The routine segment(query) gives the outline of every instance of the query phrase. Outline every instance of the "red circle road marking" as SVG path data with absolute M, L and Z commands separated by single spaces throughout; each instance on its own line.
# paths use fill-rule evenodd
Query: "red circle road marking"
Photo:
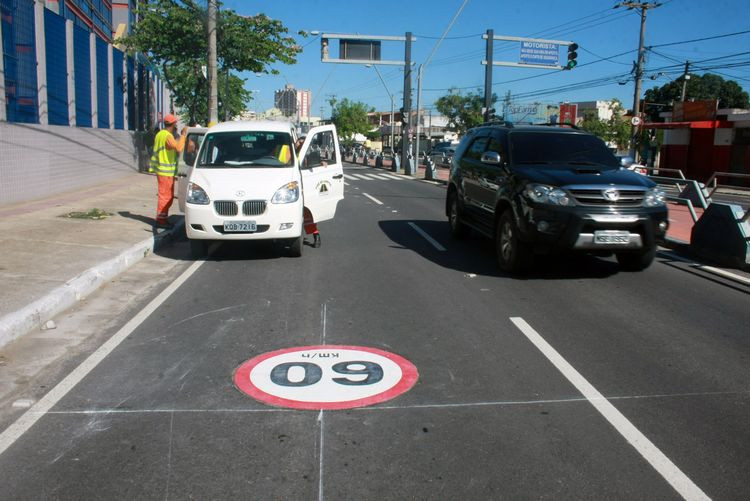
M 234 373 L 233 382 L 239 390 L 257 400 L 270 405 L 305 410 L 339 410 L 372 405 L 393 399 L 411 389 L 419 378 L 417 368 L 408 360 L 398 355 L 375 348 L 358 346 L 338 345 L 316 345 L 281 349 L 259 355 L 241 364 Z M 373 394 L 358 398 L 348 398 L 344 395 L 341 400 L 336 400 L 336 395 L 326 395 L 322 402 L 291 398 L 273 393 L 282 393 L 290 391 L 272 383 L 265 382 L 266 374 L 260 371 L 252 372 L 262 364 L 274 358 L 287 360 L 298 353 L 302 356 L 303 351 L 312 357 L 303 361 L 314 364 L 324 362 L 314 357 L 316 352 L 339 352 L 336 361 L 358 362 L 357 352 L 375 359 L 382 357 L 387 364 L 395 364 L 402 374 L 396 382 Z M 262 388 L 253 381 L 253 377 L 265 379 L 261 386 L 277 386 L 278 392 Z M 292 390 L 302 393 L 316 384 L 312 384 L 307 388 Z M 340 358 L 350 352 L 352 359 Z M 263 370 L 267 370 L 268 363 L 263 365 Z M 393 374 L 389 370 L 389 376 L 393 379 Z

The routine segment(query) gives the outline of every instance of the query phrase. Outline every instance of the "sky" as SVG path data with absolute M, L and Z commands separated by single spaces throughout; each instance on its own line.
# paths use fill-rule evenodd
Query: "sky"
M 434 102 L 451 90 L 483 93 L 485 42 L 481 37 L 490 28 L 498 35 L 571 41 L 578 44 L 578 66 L 570 71 L 494 66 L 493 71 L 493 91 L 501 100 L 509 90 L 514 104 L 537 102 L 552 103 L 619 99 L 628 109 L 632 107 L 635 85 L 631 74 L 637 51 L 640 26 L 640 12 L 621 7 L 613 0 L 469 0 L 440 45 L 435 46 L 465 0 L 273 0 L 225 0 L 223 6 L 245 16 L 262 13 L 281 22 L 304 48 L 295 65 L 273 65 L 279 75 L 241 73 L 255 99 L 247 107 L 260 112 L 273 106 L 274 92 L 288 83 L 312 91 L 312 116 L 330 116 L 329 98 L 356 100 L 381 111 L 390 111 L 389 93 L 394 96 L 396 111 L 402 106 L 404 79 L 403 66 L 379 65 L 385 86 L 371 66 L 321 62 L 320 37 L 311 35 L 306 38 L 297 35 L 298 30 L 381 36 L 404 36 L 408 30 L 417 38 L 412 44 L 413 78 L 412 108 L 416 106 L 417 90 L 416 65 L 424 64 L 433 52 L 429 64 L 423 68 L 421 108 L 434 110 Z M 708 70 L 735 81 L 750 92 L 750 0 L 661 0 L 661 6 L 647 10 L 645 45 L 653 47 L 646 55 L 643 91 L 681 77 L 686 59 L 692 62 L 691 72 L 702 74 Z M 519 43 L 496 41 L 493 60 L 519 62 Z M 382 42 L 382 59 L 404 60 L 404 42 Z M 331 41 L 331 57 L 337 57 L 338 43 Z M 564 47 L 560 52 L 561 61 L 567 57 Z

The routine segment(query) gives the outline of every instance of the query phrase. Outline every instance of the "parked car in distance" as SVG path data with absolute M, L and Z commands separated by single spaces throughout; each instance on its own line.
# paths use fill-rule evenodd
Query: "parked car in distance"
M 532 255 L 562 251 L 577 251 L 608 255 L 614 253 L 623 270 L 641 270 L 649 266 L 654 259 L 658 242 L 664 239 L 668 225 L 666 195 L 651 179 L 624 168 L 599 138 L 578 129 L 560 127 L 489 125 L 470 130 L 458 146 L 452 162 L 445 208 L 453 236 L 460 239 L 472 229 L 493 239 L 500 268 L 510 272 L 522 271 L 532 265 Z
M 627 169 L 643 175 L 648 175 L 649 173 L 648 169 L 644 165 L 636 163 L 632 157 L 625 155 L 615 155 L 619 161 L 621 166 Z
M 308 208 L 317 223 L 334 217 L 338 202 L 343 199 L 343 169 L 335 125 L 315 127 L 309 131 L 298 154 L 294 151 L 295 131 L 290 123 L 263 121 L 221 123 L 206 130 L 193 165 L 178 178 L 178 197 L 185 214 L 185 227 L 194 257 L 203 257 L 211 240 L 279 240 L 287 242 L 291 256 L 302 255 L 304 234 L 303 221 L 303 208 Z
M 450 166 L 453 156 L 455 152 L 455 146 L 440 146 L 432 149 L 428 156 L 437 165 Z

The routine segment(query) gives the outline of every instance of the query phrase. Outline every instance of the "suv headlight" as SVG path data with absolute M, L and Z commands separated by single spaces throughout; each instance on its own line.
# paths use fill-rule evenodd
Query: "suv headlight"
M 562 206 L 574 206 L 575 203 L 568 193 L 562 189 L 550 186 L 538 184 L 528 184 L 523 193 L 529 200 L 539 203 Z
M 275 204 L 284 204 L 296 202 L 299 198 L 299 187 L 298 182 L 295 181 L 287 184 L 278 189 L 273 196 L 271 202 Z
M 190 182 L 188 186 L 186 200 L 187 203 L 202 205 L 206 205 L 210 203 L 210 199 L 204 189 L 197 184 L 192 182 Z
M 665 191 L 657 187 L 655 187 L 650 189 L 645 193 L 643 201 L 643 205 L 646 207 L 657 207 L 666 205 L 666 195 Z

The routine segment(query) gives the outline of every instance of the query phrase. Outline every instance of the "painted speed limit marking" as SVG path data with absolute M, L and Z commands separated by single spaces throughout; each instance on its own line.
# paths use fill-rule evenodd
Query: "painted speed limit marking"
M 371 405 L 389 400 L 409 390 L 418 380 L 418 370 L 412 363 L 398 355 L 374 348 L 354 346 L 320 345 L 284 349 L 260 355 L 243 363 L 234 373 L 234 383 L 239 390 L 262 402 L 276 406 L 312 410 L 324 410 L 345 409 Z

